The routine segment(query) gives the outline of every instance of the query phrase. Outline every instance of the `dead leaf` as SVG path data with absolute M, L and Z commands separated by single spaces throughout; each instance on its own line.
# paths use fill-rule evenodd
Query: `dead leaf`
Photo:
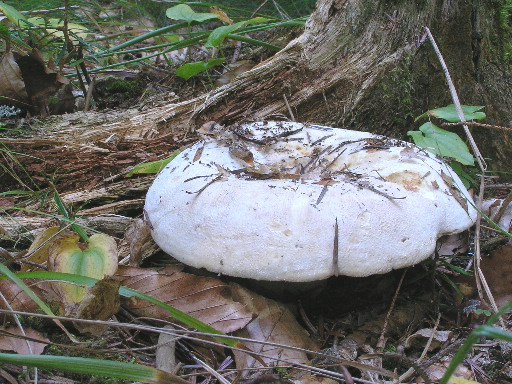
M 216 88 L 225 85 L 229 83 L 241 74 L 250 70 L 255 66 L 255 63 L 247 60 L 240 60 L 235 63 L 229 63 L 228 70 L 224 73 L 216 80 L 214 84 Z
M 48 68 L 45 64 L 41 54 L 35 47 L 29 55 L 23 56 L 14 54 L 15 59 L 21 72 L 29 102 L 33 113 L 38 113 L 44 116 L 47 112 L 49 97 L 53 95 L 64 85 L 68 84 L 70 81 L 55 69 L 51 69 L 51 61 Z
M 132 267 L 120 266 L 117 274 L 122 280 L 122 285 L 145 293 L 186 313 L 224 333 L 232 332 L 245 326 L 253 317 L 252 312 L 242 303 L 238 302 L 233 292 L 233 288 L 217 279 L 197 276 L 183 272 L 173 267 L 168 267 L 158 271 Z M 140 316 L 168 319 L 169 315 L 167 311 L 144 300 L 131 297 L 123 305 Z
M 18 327 L 0 327 L 0 350 L 14 352 L 20 354 L 27 354 L 38 355 L 42 354 L 44 349 L 49 342 L 50 341 L 39 332 L 29 328 L 24 329 L 24 335 Z M 26 337 L 41 341 L 43 343 L 24 339 Z
M 25 106 L 28 101 L 28 95 L 25 89 L 25 84 L 19 67 L 16 61 L 12 51 L 8 51 L 3 56 L 0 62 L 0 96 L 3 100 L 2 102 L 10 105 L 27 107 Z
M 450 235 L 446 235 L 441 237 L 437 240 L 436 249 L 438 254 L 442 256 L 447 256 L 460 255 L 468 252 L 469 246 L 469 237 L 468 230 L 460 233 Z
M 108 320 L 120 310 L 120 304 L 119 289 L 121 285 L 120 281 L 110 278 L 105 278 L 98 281 L 94 286 L 87 289 L 86 296 L 79 304 L 73 317 L 81 319 L 98 320 Z M 75 327 L 82 333 L 88 333 L 97 336 L 101 335 L 108 327 L 104 325 L 89 323 L 74 322 Z
M 453 357 L 454 356 L 446 356 L 439 362 L 433 364 L 425 368 L 426 373 L 432 382 L 439 382 L 445 372 Z M 455 379 L 462 379 L 467 381 L 469 380 L 473 380 L 474 378 L 473 372 L 462 364 L 460 364 L 450 379 L 450 382 L 456 383 Z
M 448 342 L 453 335 L 453 332 L 449 331 L 439 331 L 429 328 L 421 329 L 416 332 L 407 338 L 405 342 L 405 348 L 409 348 L 415 343 L 420 343 L 420 349 L 424 347 L 429 339 L 432 338 L 432 340 L 428 350 L 431 351 L 441 347 L 444 344 Z
M 498 307 L 502 307 L 512 300 L 512 245 L 508 244 L 500 247 L 495 250 L 488 256 L 482 258 L 480 267 L 486 279 Z M 476 288 L 474 276 L 461 275 L 453 277 L 453 281 L 459 286 L 463 284 L 470 287 L 470 291 L 476 296 Z
M 52 96 L 64 85 L 70 83 L 55 67 L 51 60 L 46 67 L 40 52 L 36 48 L 28 55 L 23 56 L 15 52 L 9 51 L 4 54 L 0 63 L 0 96 L 7 99 L 6 104 L 28 109 L 31 113 L 35 114 L 46 115 L 48 107 L 49 99 Z
M 12 309 L 16 311 L 29 312 L 37 312 L 39 308 L 35 302 L 16 284 L 10 280 L 0 280 L 0 291 Z M 43 297 L 41 288 L 36 284 L 39 280 L 27 279 L 23 281 L 40 297 Z M 10 315 L 2 314 L 0 316 L 0 320 L 12 322 L 12 318 Z M 0 300 L 0 309 L 9 309 L 5 304 L 3 300 Z
M 130 253 L 130 262 L 129 262 L 131 266 L 139 266 L 145 258 L 144 256 L 148 256 L 146 252 L 144 252 L 148 247 L 148 242 L 150 249 L 152 244 L 155 244 L 152 240 L 150 227 L 144 220 L 140 219 L 134 219 L 132 223 L 128 227 L 125 232 L 124 239 L 129 245 Z
M 306 332 L 299 324 L 292 313 L 284 305 L 256 294 L 238 285 L 233 284 L 237 291 L 238 299 L 258 316 L 243 329 L 235 333 L 237 336 L 249 338 L 258 341 L 276 343 L 306 349 L 316 349 L 316 345 Z M 273 366 L 282 364 L 307 363 L 309 360 L 305 352 L 266 344 L 245 342 L 245 345 L 252 351 L 267 356 L 262 358 L 268 366 Z M 261 364 L 250 355 L 239 351 L 234 351 L 238 369 L 261 367 Z
M 216 6 L 211 6 L 210 8 L 210 12 L 216 14 L 218 17 L 218 19 L 230 25 L 234 23 L 232 19 L 229 18 L 227 14 L 223 10 Z

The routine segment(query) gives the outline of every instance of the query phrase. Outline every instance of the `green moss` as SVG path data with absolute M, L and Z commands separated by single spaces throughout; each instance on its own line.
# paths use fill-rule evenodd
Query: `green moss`
M 503 56 L 506 61 L 510 61 L 512 58 L 512 0 L 505 0 L 500 2 L 499 13 L 499 24 L 501 31 L 503 34 Z
M 369 109 L 363 113 L 358 113 L 364 121 L 362 126 L 366 126 L 370 130 L 378 129 L 379 133 L 383 132 L 395 136 L 400 136 L 410 124 L 413 118 L 413 75 L 411 69 L 412 56 L 408 55 L 401 60 L 395 67 L 385 74 L 372 90 L 368 94 L 365 99 L 361 104 Z
M 137 90 L 138 86 L 136 82 L 120 78 L 116 78 L 112 83 L 107 86 L 106 91 L 109 93 L 121 93 L 127 96 L 135 96 L 141 93 Z

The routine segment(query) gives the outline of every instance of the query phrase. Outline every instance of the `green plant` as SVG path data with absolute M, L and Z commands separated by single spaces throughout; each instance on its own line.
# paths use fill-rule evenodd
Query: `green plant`
M 408 131 L 407 134 L 412 137 L 415 144 L 449 160 L 452 167 L 464 183 L 467 188 L 473 180 L 471 176 L 463 169 L 462 165 L 471 166 L 475 165 L 475 160 L 464 141 L 460 138 L 458 134 L 440 128 L 429 120 L 419 127 L 419 131 Z M 453 103 L 445 107 L 430 110 L 417 117 L 415 121 L 426 118 L 430 119 L 434 118 L 446 121 L 452 123 L 458 123 L 460 120 Z M 481 106 L 472 106 L 462 105 L 462 110 L 467 121 L 474 120 L 479 120 L 486 117 L 485 113 L 480 111 L 485 107 Z
M 483 325 L 475 329 L 468 337 L 464 343 L 459 349 L 453 358 L 449 365 L 440 382 L 440 384 L 447 384 L 457 367 L 466 357 L 470 352 L 474 344 L 476 344 L 481 337 L 486 337 L 505 341 L 512 342 L 512 333 L 492 326 L 498 319 L 502 315 L 512 308 L 512 302 L 510 302 L 501 309 L 500 311 L 489 318 L 485 325 Z
M 236 37 L 235 32 L 243 30 L 246 27 L 253 24 L 263 25 L 271 20 L 262 17 L 258 17 L 234 23 L 223 11 L 217 11 L 217 13 L 199 13 L 194 11 L 191 7 L 186 4 L 180 4 L 167 9 L 166 14 L 167 17 L 174 20 L 183 21 L 187 23 L 187 33 L 191 36 L 191 25 L 194 23 L 201 23 L 210 22 L 214 20 L 224 22 L 229 25 L 218 27 L 209 32 L 206 39 L 205 48 L 214 48 L 219 47 L 224 40 L 230 35 L 232 39 Z M 225 60 L 225 58 L 211 58 L 207 61 L 200 61 L 183 65 L 177 69 L 176 74 L 182 78 L 187 79 L 199 73 L 206 71 L 214 66 L 221 65 Z
M 499 23 L 500 27 L 504 34 L 503 42 L 504 46 L 503 51 L 503 56 L 505 60 L 509 61 L 512 57 L 512 25 L 511 21 L 512 15 L 512 0 L 502 0 L 499 10 Z
M 162 383 L 185 384 L 190 382 L 169 373 L 150 367 L 143 365 L 98 359 L 75 357 L 44 355 L 27 355 L 0 353 L 0 363 L 15 364 L 25 366 L 52 369 L 90 375 L 102 376 L 149 383 Z

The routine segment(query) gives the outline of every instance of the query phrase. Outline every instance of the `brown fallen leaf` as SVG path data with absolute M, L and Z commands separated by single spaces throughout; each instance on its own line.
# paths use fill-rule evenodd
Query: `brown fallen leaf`
M 149 226 L 143 219 L 134 219 L 132 223 L 128 227 L 125 232 L 124 239 L 123 239 L 129 246 L 130 260 L 129 262 L 131 266 L 138 266 L 141 264 L 145 257 L 149 256 L 145 251 L 153 243 Z
M 507 244 L 496 249 L 488 256 L 482 257 L 480 266 L 490 288 L 496 302 L 499 308 L 505 305 L 512 300 L 512 244 Z M 466 288 L 464 293 L 467 298 L 476 297 L 477 291 L 474 276 L 459 275 L 452 279 L 458 286 Z
M 240 60 L 235 63 L 231 63 L 228 67 L 228 71 L 221 75 L 215 82 L 215 87 L 217 88 L 221 86 L 225 85 L 229 83 L 233 80 L 239 75 L 253 68 L 256 64 L 246 60 Z
M 302 351 L 258 343 L 257 341 L 276 343 L 299 348 L 316 350 L 317 346 L 304 329 L 299 324 L 292 313 L 282 304 L 254 293 L 238 285 L 232 284 L 238 295 L 238 299 L 258 316 L 242 330 L 235 332 L 236 336 L 254 339 L 257 342 L 243 342 L 251 351 L 265 355 L 263 359 L 268 366 L 299 363 L 306 364 L 309 360 L 306 353 Z M 238 369 L 262 367 L 250 354 L 238 351 L 234 351 Z
M 433 364 L 425 368 L 426 373 L 432 382 L 439 382 L 443 376 L 445 372 L 453 357 L 451 356 L 445 356 L 440 361 Z M 454 379 L 474 380 L 474 376 L 473 372 L 468 368 L 461 364 L 460 364 L 455 371 L 450 379 L 453 384 L 455 384 L 457 380 Z
M 20 354 L 28 354 L 39 355 L 43 353 L 43 351 L 49 340 L 37 331 L 29 328 L 24 329 L 24 335 L 18 327 L 0 327 L 0 350 L 5 351 L 11 351 Z M 42 343 L 24 339 L 26 337 L 36 340 L 42 341 Z
M 16 106 L 20 106 L 27 107 L 26 103 L 28 102 L 28 96 L 20 69 L 16 61 L 12 51 L 7 51 L 2 57 L 0 61 L 0 94 L 3 103 Z
M 429 346 L 429 351 L 432 351 L 443 346 L 444 345 L 449 342 L 450 338 L 454 336 L 452 331 L 440 331 L 429 328 L 425 328 L 417 331 L 413 334 L 407 337 L 405 344 L 405 348 L 410 348 L 415 344 L 419 345 L 418 349 L 422 348 L 426 345 L 428 340 L 431 340 Z
M 37 312 L 39 309 L 36 303 L 17 285 L 12 280 L 0 280 L 0 291 L 12 309 L 16 311 L 29 312 Z M 40 297 L 43 297 L 42 289 L 37 285 L 38 280 L 27 279 L 23 281 Z M 0 316 L 0 320 L 11 322 L 13 317 L 2 313 Z M 9 309 L 5 304 L 3 300 L 0 300 L 0 309 Z
M 201 277 L 185 273 L 174 267 L 168 267 L 158 271 L 149 269 L 123 266 L 119 266 L 116 276 L 120 278 L 122 285 L 145 293 L 186 313 L 224 333 L 228 333 L 243 328 L 253 319 L 253 313 L 242 303 L 238 302 L 231 286 L 215 278 Z M 123 303 L 126 308 L 141 316 L 168 319 L 169 315 L 167 311 L 144 300 L 131 297 Z
M 108 320 L 120 310 L 120 299 L 119 294 L 120 282 L 112 278 L 104 278 L 91 287 L 86 290 L 86 297 L 80 303 L 72 315 L 76 318 L 94 320 Z M 88 333 L 95 336 L 101 335 L 109 326 L 90 323 L 74 322 L 74 326 L 82 333 Z
M 56 93 L 62 86 L 68 84 L 69 80 L 62 75 L 55 67 L 51 58 L 46 67 L 41 54 L 35 47 L 30 54 L 25 56 L 14 56 L 18 65 L 22 75 L 31 108 L 31 113 L 37 113 L 43 116 L 47 115 L 47 110 L 50 97 Z
M 55 67 L 51 59 L 46 66 L 44 62 L 41 54 L 37 49 L 33 49 L 29 55 L 21 55 L 15 52 L 9 51 L 4 54 L 0 62 L 0 96 L 7 99 L 6 104 L 16 106 L 28 110 L 34 114 L 46 115 L 49 99 L 53 95 L 64 85 L 70 83 Z

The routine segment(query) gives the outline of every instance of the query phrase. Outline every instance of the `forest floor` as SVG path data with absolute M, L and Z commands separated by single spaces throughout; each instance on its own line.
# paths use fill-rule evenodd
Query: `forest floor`
M 367 278 L 336 277 L 304 289 L 289 285 L 277 290 L 269 284 L 256 284 L 248 280 L 216 276 L 181 265 L 159 250 L 150 237 L 142 219 L 145 195 L 155 176 L 153 172 L 132 173 L 138 164 L 166 159 L 177 149 L 198 141 L 193 132 L 174 131 L 161 135 L 152 131 L 166 106 L 197 97 L 211 90 L 211 76 L 198 76 L 186 81 L 168 73 L 149 68 L 139 71 L 120 71 L 114 75 L 98 77 L 95 84 L 95 106 L 87 112 L 75 112 L 60 116 L 9 118 L 0 134 L 2 160 L 0 195 L 0 260 L 14 271 L 72 271 L 72 268 L 57 269 L 48 249 L 41 251 L 37 246 L 63 237 L 60 231 L 48 233 L 50 227 L 70 228 L 70 222 L 80 224 L 88 233 L 101 232 L 113 239 L 117 249 L 112 275 L 123 285 L 151 295 L 189 314 L 223 332 L 250 339 L 243 341 L 245 347 L 262 354 L 267 367 L 249 355 L 213 342 L 210 338 L 189 333 L 181 337 L 172 351 L 164 350 L 159 334 L 148 329 L 152 325 L 170 324 L 177 329 L 186 329 L 166 312 L 133 299 L 119 299 L 117 294 L 88 293 L 89 297 L 104 297 L 101 306 L 116 308 L 107 314 L 89 313 L 61 285 L 37 284 L 38 293 L 62 316 L 102 320 L 114 319 L 112 324 L 91 329 L 77 322 L 64 324 L 81 343 L 74 343 L 50 319 L 19 315 L 21 322 L 35 346 L 43 344 L 39 353 L 135 362 L 169 371 L 194 382 L 220 381 L 257 383 L 390 382 L 400 376 L 400 382 L 438 382 L 458 349 L 474 329 L 487 321 L 494 310 L 487 293 L 479 293 L 471 267 L 465 272 L 472 259 L 474 232 L 466 235 L 468 249 L 457 255 L 433 258 L 417 266 Z M 512 383 L 512 343 L 482 336 L 457 370 L 455 383 Z M 480 264 L 493 298 L 500 308 L 512 299 L 512 245 L 489 229 L 484 229 L 481 240 L 483 257 Z M 94 383 L 105 382 L 101 377 L 73 374 L 58 370 L 40 370 L 39 382 Z M 38 307 L 21 300 L 21 291 L 0 280 L 4 301 L 0 308 L 27 312 L 38 311 Z M 5 316 L 0 343 L 0 349 L 21 353 L 25 347 L 11 337 L 16 327 L 9 316 Z M 21 365 L 5 364 L 0 368 L 0 382 L 23 383 L 33 380 Z M 135 131 L 121 135 L 111 126 L 133 123 L 139 115 L 148 117 L 148 126 L 138 122 Z M 232 75 L 219 72 L 213 75 L 214 81 L 227 82 Z M 510 187 L 493 190 L 494 197 L 507 197 Z M 511 313 L 503 316 L 500 324 L 511 329 Z M 148 328 L 132 329 L 117 324 L 138 324 Z M 170 355 L 175 355 L 176 361 L 170 364 Z

